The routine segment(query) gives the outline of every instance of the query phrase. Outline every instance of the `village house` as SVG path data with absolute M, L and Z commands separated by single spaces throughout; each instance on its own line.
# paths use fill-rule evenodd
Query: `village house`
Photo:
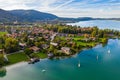
M 51 42 L 50 44 L 54 46 L 58 46 L 58 43 L 55 43 Z
M 39 48 L 35 46 L 28 48 L 32 50 L 35 52 L 35 53 L 40 51 L 40 48 Z
M 50 38 L 49 35 L 44 35 L 43 37 L 47 40 Z
M 3 54 L 3 49 L 0 49 L 0 54 Z
M 6 34 L 7 37 L 12 37 L 12 35 L 10 34 Z
M 69 34 L 62 33 L 58 33 L 57 36 L 63 37 L 67 37 L 68 35 Z
M 18 34 L 17 33 L 14 33 L 10 34 L 6 34 L 7 37 L 11 37 L 14 38 L 18 37 Z
M 34 38 L 32 37 L 28 38 L 31 40 L 34 40 Z
M 62 47 L 61 49 L 63 53 L 68 54 L 66 55 L 70 55 L 71 51 L 70 53 L 70 48 L 68 47 Z
M 54 54 L 53 53 L 49 53 L 48 56 L 48 58 L 53 58 L 54 56 Z
M 19 46 L 23 49 L 27 46 L 26 43 L 19 43 Z
M 71 44 L 71 45 L 75 42 L 71 41 L 67 43 L 70 44 Z
M 40 46 L 44 49 L 46 49 L 50 46 L 46 44 L 43 44 Z
M 83 34 L 82 33 L 78 33 L 77 36 L 83 36 Z
M 73 39 L 69 37 L 66 37 L 67 42 L 68 41 L 72 41 Z
M 89 38 L 93 41 L 96 41 L 98 39 L 95 37 L 91 37 Z

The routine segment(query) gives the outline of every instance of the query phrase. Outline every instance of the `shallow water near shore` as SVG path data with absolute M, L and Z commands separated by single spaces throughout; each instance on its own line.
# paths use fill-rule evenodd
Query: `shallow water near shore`
M 116 39 L 111 39 L 107 42 L 109 43 L 105 46 L 103 48 L 102 45 L 98 45 L 95 47 L 91 49 L 81 51 L 80 53 L 75 56 L 71 57 L 72 58 L 58 59 L 60 60 L 56 59 L 51 60 L 47 59 L 41 60 L 41 61 L 35 64 L 29 64 L 25 62 L 19 63 L 12 66 L 9 66 L 5 69 L 7 69 L 7 72 L 5 76 L 4 77 L 0 77 L 0 80 L 77 80 L 75 79 L 80 80 L 120 80 L 120 44 L 120 40 Z M 80 67 L 78 67 L 78 64 L 80 60 Z M 107 52 L 110 50 L 110 53 Z M 98 55 L 98 59 L 97 57 Z

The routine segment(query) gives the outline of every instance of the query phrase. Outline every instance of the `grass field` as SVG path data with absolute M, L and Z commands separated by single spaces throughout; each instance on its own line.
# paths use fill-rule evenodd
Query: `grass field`
M 78 37 L 73 37 L 73 40 L 77 40 L 84 39 L 84 36 L 76 36 Z
M 86 47 L 87 46 L 92 46 L 92 47 L 96 45 L 98 43 L 96 42 L 91 42 L 87 43 L 83 42 L 77 42 L 77 45 Z
M 7 55 L 9 62 L 8 64 L 5 65 L 10 65 L 20 62 L 29 60 L 28 56 L 26 54 L 22 53 L 14 53 L 16 54 L 11 54 Z M 40 52 L 38 53 L 34 53 L 32 54 L 40 58 L 41 59 L 47 58 L 47 54 Z
M 78 41 L 84 39 L 84 37 L 82 36 L 78 37 L 73 37 L 73 41 L 77 43 L 77 45 L 86 47 L 87 46 L 92 46 L 92 47 L 96 45 L 98 43 L 96 42 L 84 42 Z
M 33 54 L 41 59 L 47 58 L 48 57 L 47 54 L 40 52 L 38 53 L 33 53 Z
M 7 34 L 7 32 L 0 32 L 0 36 Z
M 9 62 L 9 64 L 8 65 L 17 63 L 23 61 L 27 61 L 28 60 L 28 56 L 27 58 L 26 54 L 22 53 L 15 53 L 17 54 L 13 54 L 7 55 Z

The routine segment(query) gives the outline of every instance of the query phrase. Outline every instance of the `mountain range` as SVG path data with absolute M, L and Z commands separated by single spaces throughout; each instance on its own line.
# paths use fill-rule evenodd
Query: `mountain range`
M 55 15 L 48 13 L 46 13 L 34 10 L 12 10 L 8 11 L 1 9 L 0 10 L 0 22 L 12 22 L 16 21 L 23 22 L 34 22 L 45 21 L 49 21 L 47 20 L 52 21 L 56 20 L 61 21 L 67 21 L 65 22 L 69 21 L 67 22 L 78 21 L 92 20 L 101 19 L 107 19 L 116 20 L 120 20 L 120 18 L 96 18 L 86 17 L 72 18 L 67 18 L 59 17 Z

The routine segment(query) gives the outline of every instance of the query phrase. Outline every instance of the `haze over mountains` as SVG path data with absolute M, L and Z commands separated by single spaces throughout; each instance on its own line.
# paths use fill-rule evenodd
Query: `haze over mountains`
M 101 19 L 105 19 L 103 18 L 95 18 L 87 17 L 73 18 L 65 18 L 59 17 L 55 15 L 48 13 L 41 12 L 34 10 L 14 10 L 8 11 L 1 9 L 0 10 L 0 22 L 12 22 L 16 21 L 23 22 L 34 22 L 39 21 L 54 20 L 69 21 L 81 21 L 85 20 L 83 21 L 88 20 L 92 20 Z M 109 19 L 120 20 L 120 18 L 115 19 L 117 18 L 106 18 Z

